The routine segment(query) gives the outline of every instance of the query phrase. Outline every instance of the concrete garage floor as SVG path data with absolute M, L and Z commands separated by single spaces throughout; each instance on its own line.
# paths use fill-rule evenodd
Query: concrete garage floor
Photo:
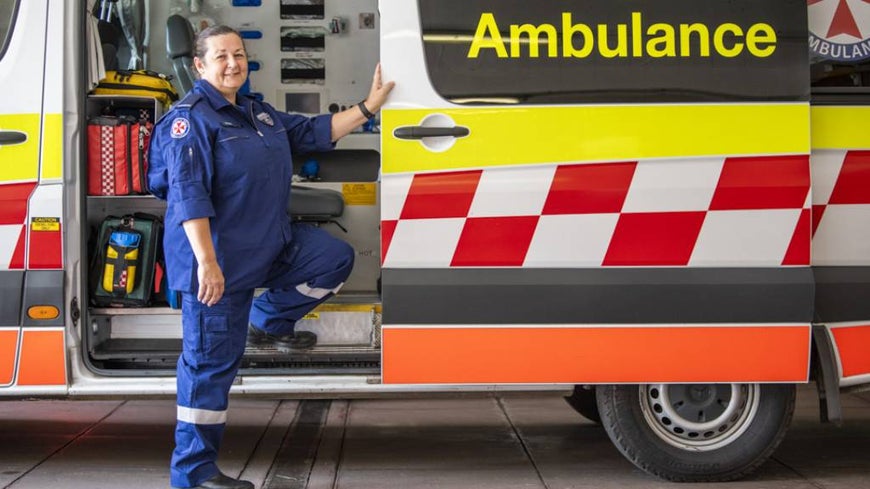
M 220 464 L 225 473 L 253 480 L 258 487 L 271 489 L 528 488 L 682 488 L 704 487 L 752 489 L 791 488 L 839 489 L 870 488 L 870 392 L 843 396 L 846 423 L 841 427 L 819 424 L 817 400 L 812 385 L 799 388 L 798 407 L 789 434 L 772 458 L 751 479 L 725 484 L 674 484 L 657 480 L 636 469 L 620 456 L 600 427 L 580 417 L 559 397 L 552 394 L 418 398 L 403 400 L 276 401 L 233 399 Z M 139 401 L 0 401 L 0 488 L 23 489 L 133 488 L 137 489 L 166 488 L 175 409 L 173 400 L 143 400 Z

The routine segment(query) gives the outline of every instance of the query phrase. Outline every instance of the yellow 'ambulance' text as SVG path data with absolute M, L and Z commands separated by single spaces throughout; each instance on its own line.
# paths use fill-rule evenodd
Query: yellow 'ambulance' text
M 737 57 L 745 52 L 759 58 L 769 57 L 775 52 L 777 43 L 776 33 L 771 25 L 764 23 L 756 23 L 745 29 L 734 23 L 724 23 L 713 28 L 702 23 L 680 24 L 654 23 L 645 28 L 641 12 L 632 12 L 630 25 L 620 24 L 613 26 L 598 24 L 595 30 L 587 24 L 573 22 L 572 13 L 562 12 L 561 39 L 554 24 L 534 24 L 510 25 L 509 52 L 493 13 L 483 13 L 480 18 L 468 54 L 468 58 L 477 58 L 482 50 L 491 49 L 498 58 L 519 58 L 523 56 L 522 49 L 523 44 L 528 44 L 527 57 L 540 58 L 541 45 L 546 46 L 546 57 L 585 58 L 591 55 L 596 48 L 599 54 L 605 58 L 649 56 L 653 58 L 698 56 L 710 57 L 712 52 L 727 58 Z M 615 40 L 610 31 L 615 27 L 616 31 Z

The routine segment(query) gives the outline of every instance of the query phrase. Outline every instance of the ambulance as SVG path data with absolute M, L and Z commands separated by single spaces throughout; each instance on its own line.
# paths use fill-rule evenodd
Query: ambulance
M 175 364 L 181 348 L 180 311 L 160 302 L 147 307 L 95 307 L 89 275 L 94 230 L 106 216 L 165 210 L 153 196 L 87 196 L 87 119 L 108 107 L 165 109 L 149 98 L 91 93 L 108 62 L 174 75 L 166 20 L 180 14 L 195 30 L 216 22 L 241 30 L 252 62 L 249 90 L 280 109 L 312 114 L 339 110 L 365 98 L 375 63 L 397 86 L 374 124 L 341 140 L 333 153 L 295 157 L 296 186 L 342 196 L 342 214 L 312 221 L 354 245 L 356 268 L 342 291 L 297 325 L 318 333 L 319 345 L 306 353 L 248 348 L 232 394 L 275 398 L 396 396 L 425 393 L 562 391 L 576 411 L 600 424 L 626 459 L 654 476 L 675 481 L 724 481 L 744 477 L 765 462 L 785 435 L 795 406 L 796 385 L 813 383 L 818 389 L 822 421 L 841 422 L 840 395 L 870 386 L 870 4 L 855 0 L 660 0 L 641 2 L 622 0 L 288 0 L 116 1 L 13 0 L 0 3 L 0 394 L 6 398 L 96 398 L 173 397 Z M 111 51 L 99 34 L 121 18 L 123 35 Z

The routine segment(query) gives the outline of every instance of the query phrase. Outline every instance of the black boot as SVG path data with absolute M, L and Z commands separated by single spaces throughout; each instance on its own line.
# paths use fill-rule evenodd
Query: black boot
M 191 489 L 254 489 L 254 484 L 248 481 L 241 480 L 232 478 L 220 472 L 218 474 Z
M 280 350 L 299 350 L 308 349 L 314 346 L 317 342 L 317 338 L 316 334 L 306 331 L 296 331 L 293 333 L 278 336 L 267 333 L 249 324 L 246 346 L 256 347 L 259 346 L 273 346 Z

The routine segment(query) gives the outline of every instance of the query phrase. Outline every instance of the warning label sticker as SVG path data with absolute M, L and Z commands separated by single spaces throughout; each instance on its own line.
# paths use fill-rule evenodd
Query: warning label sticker
M 54 217 L 33 217 L 31 220 L 31 231 L 60 231 L 60 218 Z
M 376 204 L 376 183 L 348 183 L 342 185 L 342 191 L 346 205 L 365 205 L 370 206 Z

